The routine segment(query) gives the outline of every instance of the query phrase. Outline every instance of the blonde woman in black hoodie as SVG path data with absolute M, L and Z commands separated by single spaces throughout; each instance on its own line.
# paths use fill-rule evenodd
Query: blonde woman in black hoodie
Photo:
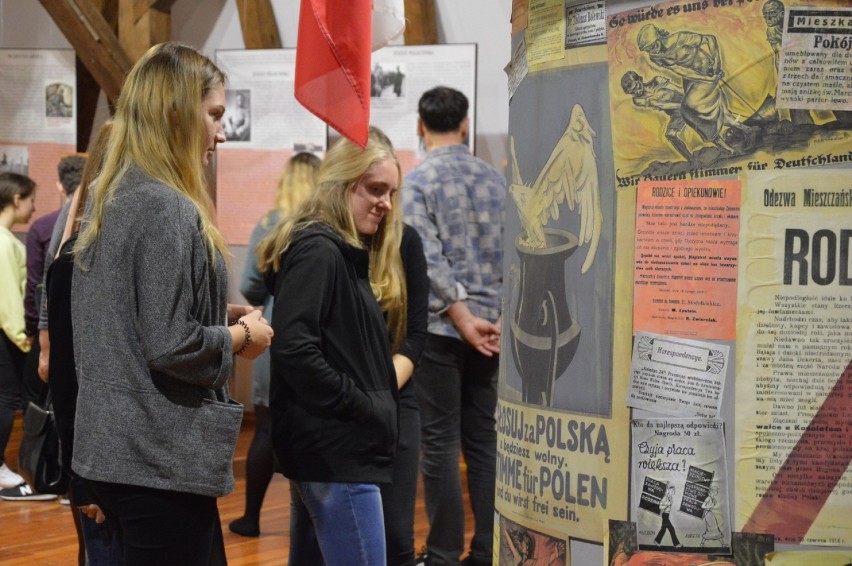
M 386 563 L 383 516 L 379 484 L 390 482 L 398 435 L 397 384 L 383 304 L 390 320 L 405 319 L 404 280 L 399 252 L 401 227 L 398 192 L 401 180 L 400 168 L 391 148 L 376 135 L 371 135 L 365 150 L 342 138 L 332 146 L 320 166 L 317 188 L 290 219 L 285 219 L 259 247 L 260 266 L 268 273 L 275 300 L 272 323 L 276 336 L 270 349 L 272 443 L 284 473 L 291 481 L 291 531 L 289 560 L 291 565 L 368 566 Z

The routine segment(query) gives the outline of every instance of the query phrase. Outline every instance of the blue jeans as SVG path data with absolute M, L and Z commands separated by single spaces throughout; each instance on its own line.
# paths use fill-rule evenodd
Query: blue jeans
M 291 509 L 289 566 L 370 566 L 386 564 L 384 529 L 381 496 L 377 484 L 301 482 L 291 480 Z
M 464 504 L 459 466 L 460 449 L 467 467 L 468 489 L 475 527 L 470 549 L 470 556 L 478 562 L 490 563 L 492 559 L 496 454 L 496 420 L 498 356 L 488 357 L 482 355 L 466 342 L 453 338 L 429 334 L 420 363 L 413 377 L 419 399 L 422 445 L 421 467 L 423 478 L 425 504 L 429 527 L 426 543 L 430 565 L 457 565 L 464 548 Z
M 87 566 L 120 566 L 124 564 L 123 551 L 117 536 L 106 523 L 98 524 L 83 513 L 80 513 L 81 528 L 85 544 Z

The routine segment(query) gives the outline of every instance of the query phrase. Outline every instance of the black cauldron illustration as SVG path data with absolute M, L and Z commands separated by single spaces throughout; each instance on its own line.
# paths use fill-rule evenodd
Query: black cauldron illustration
M 522 400 L 527 403 L 552 407 L 556 381 L 567 368 L 574 356 L 579 343 L 580 333 L 579 323 L 571 317 L 565 293 L 565 263 L 578 247 L 578 236 L 564 230 L 544 228 L 546 244 L 544 248 L 536 249 L 520 243 L 520 235 L 516 240 L 516 247 L 520 260 L 520 278 L 516 309 L 510 324 L 511 344 L 515 366 L 521 377 L 522 385 Z

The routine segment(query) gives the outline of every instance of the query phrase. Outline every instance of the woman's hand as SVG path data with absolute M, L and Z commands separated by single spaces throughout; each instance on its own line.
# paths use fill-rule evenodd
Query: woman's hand
M 50 345 L 49 334 L 47 330 L 39 330 L 39 341 L 40 349 L 38 361 L 38 374 L 41 380 L 46 383 L 48 381 L 49 373 L 49 367 Z
M 89 505 L 85 505 L 78 508 L 81 512 L 89 518 L 95 520 L 96 524 L 101 524 L 105 522 L 106 518 L 99 506 L 95 504 L 91 504 Z
M 248 314 L 254 310 L 260 310 L 260 307 L 256 307 L 248 305 L 227 304 L 227 319 L 230 324 L 240 318 Z
M 253 360 L 269 347 L 274 333 L 271 327 L 257 308 L 238 318 L 238 323 L 229 327 L 231 331 L 234 344 L 234 352 L 247 359 Z

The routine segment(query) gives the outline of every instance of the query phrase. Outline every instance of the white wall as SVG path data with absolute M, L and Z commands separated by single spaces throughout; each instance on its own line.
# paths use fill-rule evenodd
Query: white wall
M 477 121 L 476 144 L 478 155 L 502 171 L 507 157 L 508 99 L 506 75 L 502 70 L 510 57 L 510 27 L 511 0 L 435 0 L 439 43 L 476 43 L 478 47 L 477 92 Z M 172 10 L 173 39 L 192 44 L 211 56 L 216 49 L 238 49 L 244 47 L 235 0 L 213 0 L 202 2 L 178 0 Z M 273 0 L 273 6 L 283 47 L 296 47 L 299 4 L 296 0 Z
M 503 171 L 507 154 L 508 100 L 506 77 L 502 69 L 509 60 L 511 0 L 435 0 L 440 43 L 478 43 L 476 144 L 478 155 Z M 212 57 L 216 49 L 238 49 L 244 47 L 236 0 L 177 0 L 172 9 L 172 39 L 193 45 Z M 0 48 L 71 48 L 69 44 L 40 3 L 33 0 L 0 0 Z M 273 8 L 284 47 L 296 47 L 299 4 L 298 0 L 273 0 Z

